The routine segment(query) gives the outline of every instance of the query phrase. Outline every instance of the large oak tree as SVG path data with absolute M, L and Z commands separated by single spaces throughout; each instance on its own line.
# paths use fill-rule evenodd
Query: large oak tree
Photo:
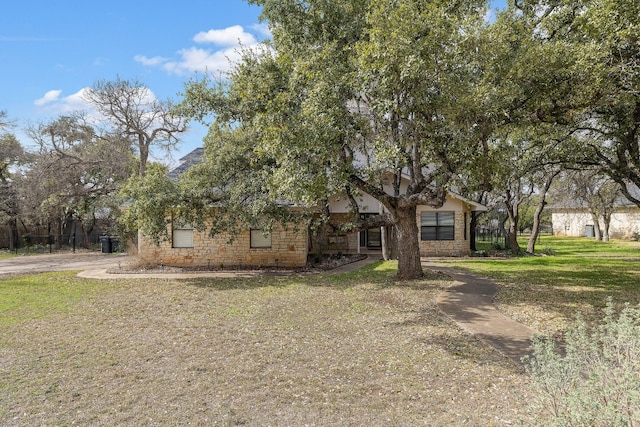
M 263 7 L 263 18 L 269 22 L 274 40 L 261 51 L 246 52 L 226 80 L 213 84 L 204 80 L 192 81 L 187 87 L 182 111 L 195 119 L 213 120 L 207 141 L 205 161 L 186 180 L 188 189 L 210 189 L 211 200 L 220 208 L 233 205 L 233 218 L 247 220 L 239 211 L 258 217 L 278 212 L 283 201 L 324 211 L 329 195 L 341 195 L 351 202 L 354 220 L 345 227 L 354 230 L 378 226 L 394 226 L 398 243 L 398 278 L 409 279 L 422 276 L 415 208 L 419 205 L 442 206 L 452 176 L 475 162 L 483 147 L 477 137 L 479 122 L 468 113 L 478 98 L 474 96 L 482 72 L 480 32 L 484 24 L 484 1 L 449 2 L 409 0 L 391 2 L 379 0 L 352 0 L 337 2 L 318 0 L 252 0 Z M 360 221 L 357 194 L 366 193 L 377 199 L 382 207 L 380 215 Z M 200 192 L 199 203 L 207 199 Z

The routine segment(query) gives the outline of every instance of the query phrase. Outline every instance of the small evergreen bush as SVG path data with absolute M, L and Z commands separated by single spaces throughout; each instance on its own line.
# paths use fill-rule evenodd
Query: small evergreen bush
M 564 426 L 640 426 L 640 309 L 627 305 L 617 314 L 610 300 L 605 311 L 605 316 L 600 326 L 590 327 L 581 319 L 567 332 L 564 346 L 559 346 L 550 338 L 535 338 L 534 343 L 534 354 L 527 362 L 527 370 L 539 392 L 538 405 L 551 414 L 553 425 Z

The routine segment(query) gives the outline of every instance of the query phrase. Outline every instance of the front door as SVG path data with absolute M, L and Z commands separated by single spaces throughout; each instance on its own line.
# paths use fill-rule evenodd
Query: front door
M 366 230 L 360 232 L 360 246 L 368 248 L 381 248 L 382 243 L 381 240 L 381 227 L 377 227 Z M 372 216 L 379 215 L 376 213 L 367 213 L 365 214 L 360 214 L 362 220 Z

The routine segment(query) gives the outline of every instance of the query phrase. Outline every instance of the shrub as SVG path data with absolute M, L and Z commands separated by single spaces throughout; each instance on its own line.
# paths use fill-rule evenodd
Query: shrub
M 500 251 L 506 249 L 506 246 L 503 244 L 499 242 L 493 242 L 492 245 L 492 249 Z
M 540 254 L 550 256 L 555 256 L 555 252 L 553 248 L 547 247 L 545 247 L 540 250 Z
M 535 338 L 534 351 L 526 366 L 534 384 L 540 393 L 537 404 L 542 405 L 544 410 L 550 413 L 556 426 L 640 426 L 640 310 L 626 305 L 617 316 L 613 304 L 609 300 L 601 326 L 590 327 L 581 319 L 567 332 L 564 346 L 560 347 L 550 338 Z

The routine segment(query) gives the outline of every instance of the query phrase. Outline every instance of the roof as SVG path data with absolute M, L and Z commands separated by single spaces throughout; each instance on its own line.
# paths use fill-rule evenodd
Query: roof
M 172 179 L 177 179 L 180 175 L 186 171 L 191 167 L 201 162 L 204 151 L 204 147 L 200 147 L 195 149 L 180 159 L 179 158 L 180 164 L 168 173 L 168 177 Z
M 203 146 L 195 149 L 180 159 L 180 165 L 169 172 L 168 175 L 171 179 L 178 179 L 178 177 L 192 166 L 201 163 L 204 152 Z M 459 200 L 469 205 L 473 211 L 488 211 L 487 207 L 479 203 L 470 200 L 456 193 L 449 191 L 448 194 L 451 198 Z M 403 173 L 403 179 L 409 177 Z
M 483 212 L 488 211 L 488 208 L 484 205 L 477 202 L 475 202 L 464 197 L 458 194 L 451 191 L 450 192 L 449 190 L 448 195 L 453 198 L 461 201 L 471 206 L 472 207 L 471 211 L 479 211 Z
M 553 210 L 576 209 L 584 209 L 587 207 L 587 203 L 581 199 L 573 198 L 571 199 L 566 199 L 552 204 L 548 206 L 548 209 Z M 621 193 L 616 199 L 613 207 L 617 208 L 636 207 L 637 205 L 629 200 Z M 632 184 L 628 184 L 627 188 L 631 196 L 640 199 L 640 188 Z

